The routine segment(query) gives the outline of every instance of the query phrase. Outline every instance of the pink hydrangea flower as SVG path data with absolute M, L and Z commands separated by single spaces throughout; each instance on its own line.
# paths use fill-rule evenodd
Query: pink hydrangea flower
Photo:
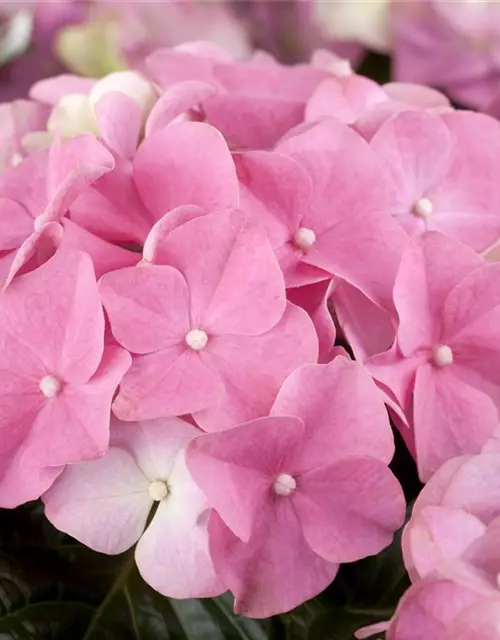
M 100 280 L 100 292 L 115 338 L 134 355 L 133 366 L 123 380 L 113 408 L 117 416 L 125 420 L 147 419 L 161 416 L 194 413 L 197 421 L 204 429 L 217 430 L 267 413 L 284 378 L 296 367 L 317 358 L 317 340 L 312 323 L 304 311 L 287 302 L 282 275 L 264 232 L 241 212 L 228 211 L 200 216 L 179 226 L 162 239 L 156 263 L 109 273 Z
M 176 418 L 164 418 L 156 421 L 123 424 L 115 420 L 112 426 L 110 447 L 105 456 L 97 460 L 68 467 L 48 492 L 43 495 L 46 516 L 58 529 L 69 534 L 96 551 L 108 554 L 120 554 L 136 544 L 135 555 L 137 566 L 145 581 L 165 596 L 177 598 L 200 597 L 212 597 L 226 590 L 215 573 L 208 551 L 207 519 L 209 504 L 190 476 L 185 463 L 184 449 L 192 439 L 200 433 L 194 426 Z M 148 517 L 154 505 L 158 507 L 147 526 Z
M 426 113 L 404 112 L 392 118 L 382 126 L 372 139 L 371 146 L 386 170 L 389 178 L 390 195 L 387 209 L 411 235 L 427 230 L 440 231 L 470 246 L 477 251 L 483 251 L 495 243 L 500 236 L 500 219 L 496 212 L 500 204 L 500 173 L 497 160 L 500 149 L 500 124 L 488 116 L 466 112 L 452 112 L 439 116 Z
M 332 121 L 324 121 L 283 141 L 274 152 L 247 152 L 236 158 L 242 191 L 242 208 L 255 216 L 264 224 L 283 270 L 288 287 L 295 287 L 336 277 L 351 283 L 376 302 L 391 306 L 390 293 L 386 283 L 393 281 L 406 239 L 391 217 L 386 214 L 386 180 L 378 162 L 368 145 L 358 134 L 345 125 Z
M 412 516 L 403 533 L 403 548 L 405 564 L 410 575 L 414 580 L 436 574 L 488 587 L 488 583 L 498 588 L 497 576 L 500 571 L 500 558 L 491 545 L 498 536 L 500 521 L 500 452 L 486 450 L 478 455 L 468 455 L 451 459 L 440 468 L 423 489 L 414 505 Z
M 0 417 L 2 440 L 0 447 L 0 505 L 10 507 L 35 498 L 48 488 L 65 464 L 95 458 L 104 454 L 108 445 L 111 400 L 118 384 L 130 364 L 130 355 L 118 347 L 104 347 L 104 319 L 91 260 L 82 252 L 60 250 L 39 269 L 18 278 L 0 297 L 0 342 L 3 361 L 0 371 Z
M 439 233 L 429 232 L 415 238 L 403 255 L 394 290 L 394 300 L 398 315 L 397 340 L 391 351 L 370 358 L 367 363 L 369 371 L 388 393 L 387 399 L 407 423 L 403 435 L 415 452 L 421 478 L 425 481 L 448 459 L 464 453 L 477 453 L 496 428 L 498 421 L 499 378 L 497 368 L 500 319 L 500 291 L 497 265 L 486 264 L 471 250 Z
M 27 150 L 23 144 L 23 138 L 27 133 L 45 128 L 49 112 L 48 108 L 33 101 L 23 100 L 17 100 L 13 102 L 0 104 L 0 172 L 20 163 L 27 154 Z
M 61 144 L 57 140 L 48 152 L 42 151 L 31 155 L 17 166 L 0 175 L 0 200 L 1 204 L 0 229 L 1 240 L 0 249 L 0 284 L 6 286 L 18 272 L 39 266 L 59 246 L 70 246 L 85 250 L 92 256 L 96 273 L 100 275 L 110 269 L 134 263 L 136 259 L 132 253 L 108 243 L 79 226 L 66 215 L 77 197 L 88 188 L 92 182 L 113 169 L 114 163 L 113 157 L 93 136 L 84 135 Z
M 257 149 L 270 149 L 284 134 L 303 121 L 306 102 L 320 82 L 331 76 L 330 71 L 306 64 L 284 66 L 275 61 L 270 62 L 270 56 L 263 58 L 258 55 L 246 62 L 236 62 L 229 59 L 218 51 L 188 47 L 180 47 L 172 49 L 162 49 L 151 55 L 147 63 L 152 77 L 165 89 L 176 83 L 197 80 L 216 87 L 218 92 L 199 103 L 204 120 L 218 128 L 234 148 Z
M 419 110 L 440 113 L 452 111 L 449 101 L 443 94 L 427 86 L 408 83 L 391 83 L 381 86 L 367 77 L 352 74 L 323 81 L 317 88 L 308 101 L 304 120 L 313 122 L 323 118 L 332 118 L 351 126 L 367 139 L 371 139 L 383 123 L 399 112 L 411 110 Z
M 335 577 L 339 563 L 352 561 L 376 553 L 389 544 L 393 534 L 404 520 L 404 499 L 400 486 L 387 467 L 393 453 L 393 441 L 381 396 L 364 370 L 344 357 L 337 357 L 330 365 L 307 365 L 297 370 L 284 382 L 269 417 L 256 420 L 222 433 L 201 436 L 188 447 L 187 458 L 189 470 L 215 509 L 209 520 L 210 551 L 217 572 L 236 597 L 235 610 L 250 617 L 265 617 L 289 610 L 323 590 Z
M 421 640 L 425 638 L 431 640 L 470 640 L 476 638 L 483 640 L 498 640 L 500 636 L 500 593 L 487 595 L 451 580 L 421 580 L 412 586 L 403 597 L 393 619 L 388 626 L 386 636 L 387 640 Z M 358 639 L 369 636 L 357 634 Z

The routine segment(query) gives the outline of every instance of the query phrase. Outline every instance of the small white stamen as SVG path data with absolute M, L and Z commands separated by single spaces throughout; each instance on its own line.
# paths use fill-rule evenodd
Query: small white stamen
M 40 382 L 39 387 L 46 398 L 52 398 L 56 396 L 60 393 L 62 386 L 62 381 L 57 377 L 52 375 L 48 375 L 43 378 Z
M 448 366 L 452 364 L 454 359 L 453 351 L 449 346 L 445 345 L 438 345 L 433 348 L 433 360 L 436 365 L 440 367 Z
M 18 152 L 17 152 L 12 155 L 10 162 L 11 166 L 14 167 L 18 166 L 23 160 L 24 159 L 22 155 Z
M 281 496 L 288 496 L 295 491 L 297 484 L 295 479 L 291 475 L 284 473 L 277 476 L 274 482 L 273 486 L 275 493 Z
M 298 229 L 294 236 L 293 241 L 296 247 L 306 252 L 315 244 L 316 240 L 316 234 L 312 229 L 303 227 Z
M 427 198 L 421 198 L 414 203 L 413 209 L 413 213 L 417 216 L 425 219 L 429 217 L 433 213 L 434 207 L 431 201 Z
M 161 480 L 156 480 L 150 483 L 149 490 L 149 494 L 152 500 L 159 502 L 163 500 L 168 496 L 170 492 L 167 483 Z
M 198 351 L 203 350 L 206 346 L 208 341 L 208 337 L 206 333 L 202 330 L 198 329 L 193 329 L 186 335 L 185 340 L 187 345 L 194 350 Z

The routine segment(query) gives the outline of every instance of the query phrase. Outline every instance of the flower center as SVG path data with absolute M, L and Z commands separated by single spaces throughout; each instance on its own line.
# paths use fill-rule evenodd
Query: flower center
M 432 357 L 434 364 L 440 367 L 444 367 L 452 364 L 454 359 L 453 351 L 449 346 L 445 345 L 438 345 L 433 348 Z
M 315 244 L 316 240 L 316 234 L 312 229 L 303 227 L 298 229 L 294 236 L 293 241 L 294 245 L 298 248 L 305 252 L 311 249 L 311 247 Z
M 149 490 L 149 494 L 151 499 L 155 501 L 159 502 L 165 499 L 169 495 L 170 491 L 167 483 L 161 480 L 156 480 L 150 483 Z
M 57 377 L 52 375 L 48 375 L 43 378 L 40 382 L 39 387 L 45 397 L 50 398 L 57 396 L 60 392 L 62 388 L 62 381 Z
M 291 475 L 284 473 L 277 476 L 273 484 L 273 488 L 276 494 L 282 496 L 288 496 L 295 491 L 297 484 L 295 479 Z
M 206 333 L 202 330 L 198 329 L 194 329 L 189 331 L 185 338 L 186 344 L 192 349 L 197 351 L 202 350 L 206 347 L 208 341 L 208 337 Z
M 427 198 L 421 198 L 414 203 L 413 210 L 414 215 L 424 219 L 428 218 L 434 211 L 434 207 L 431 201 Z

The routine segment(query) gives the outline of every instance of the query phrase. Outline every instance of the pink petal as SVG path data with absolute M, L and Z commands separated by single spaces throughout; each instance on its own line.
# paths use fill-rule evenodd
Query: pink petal
M 15 250 L 19 248 L 23 242 L 33 231 L 33 218 L 23 206 L 17 202 L 0 196 L 0 228 L 1 232 L 0 243 L 0 251 L 11 250 Z
M 357 360 L 364 361 L 371 356 L 387 351 L 393 344 L 396 331 L 394 315 L 374 303 L 358 289 L 344 281 L 334 281 L 332 296 L 335 312 L 339 326 L 350 345 Z
M 145 204 L 157 220 L 175 207 L 188 204 L 199 206 L 207 212 L 225 208 L 238 207 L 239 199 L 236 174 L 229 150 L 221 134 L 214 128 L 202 123 L 184 122 L 165 127 L 146 139 L 141 146 L 134 159 L 134 180 Z
M 404 531 L 403 548 L 405 565 L 413 581 L 430 575 L 447 561 L 459 559 L 469 546 L 484 534 L 486 527 L 479 519 L 463 510 L 442 506 L 438 507 L 428 506 L 423 508 L 411 518 Z
M 392 303 L 391 289 L 403 247 L 407 241 L 404 233 L 390 216 L 386 214 L 386 180 L 377 160 L 364 140 L 347 126 L 328 120 L 285 140 L 278 148 L 280 152 L 290 155 L 306 169 L 314 183 L 313 200 L 310 210 L 305 213 L 300 226 L 314 230 L 317 240 L 302 260 L 308 264 L 344 279 L 360 289 L 374 301 L 389 308 Z M 376 271 L 370 266 L 374 264 L 378 265 Z
M 41 360 L 48 373 L 60 376 L 69 382 L 80 384 L 87 381 L 97 369 L 102 356 L 104 333 L 104 318 L 90 258 L 82 252 L 72 251 L 58 251 L 54 257 L 37 270 L 17 279 L 0 297 L 0 321 L 2 332 L 8 332 L 10 338 L 21 343 Z
M 103 276 L 99 282 L 99 292 L 110 321 L 113 334 L 120 344 L 136 354 L 156 353 L 167 348 L 183 344 L 186 334 L 190 331 L 189 314 L 189 292 L 184 279 L 176 269 L 166 266 L 149 265 L 141 268 L 134 267 L 118 270 Z
M 415 385 L 414 418 L 417 461 L 420 477 L 425 482 L 440 466 L 450 458 L 466 453 L 478 453 L 498 424 L 498 413 L 491 399 L 485 394 L 462 382 L 452 371 L 445 368 L 440 369 L 431 364 L 427 364 L 420 367 L 417 373 Z
M 30 98 L 46 104 L 55 105 L 65 96 L 71 94 L 89 94 L 96 81 L 89 78 L 83 78 L 73 75 L 65 74 L 42 80 L 33 85 L 30 90 Z
M 178 119 L 183 118 L 194 120 L 200 119 L 203 112 L 201 106 L 206 100 L 217 92 L 217 88 L 210 84 L 195 79 L 175 84 L 164 91 L 160 98 L 151 111 L 146 124 L 146 137 L 150 136 L 160 129 Z
M 445 633 L 448 626 L 461 611 L 479 599 L 478 594 L 447 580 L 424 580 L 416 583 L 407 591 L 400 603 L 387 634 L 388 640 L 420 640 L 424 638 L 440 640 L 445 640 Z
M 443 308 L 448 294 L 457 284 L 482 263 L 481 259 L 469 249 L 439 233 L 430 232 L 414 239 L 404 253 L 394 287 L 394 300 L 399 317 L 398 340 L 403 355 L 409 355 L 419 348 L 430 348 L 436 344 L 441 337 Z
M 301 524 L 304 536 L 313 551 L 329 562 L 351 562 L 378 553 L 392 542 L 394 533 L 404 522 L 406 505 L 401 486 L 383 462 L 374 459 L 353 457 L 306 472 L 300 476 L 296 491 L 292 496 L 293 504 Z
M 66 214 L 69 208 L 80 194 L 91 184 L 106 173 L 113 169 L 115 165 L 114 158 L 96 138 L 88 133 L 71 139 L 61 144 L 59 141 L 55 141 L 50 150 L 47 171 L 47 192 L 50 199 L 49 206 L 39 217 L 40 223 L 59 219 Z
M 95 111 L 98 122 L 101 137 L 109 148 L 123 158 L 132 158 L 136 151 L 142 126 L 142 115 L 141 110 L 137 102 L 125 94 L 117 92 L 111 92 L 104 95 L 95 106 Z
M 131 176 L 132 171 L 131 164 L 128 160 L 117 158 L 115 170 L 104 175 L 95 183 L 92 188 L 84 192 L 71 206 L 71 219 L 78 224 L 104 239 L 114 243 L 137 243 L 142 244 L 154 222 L 152 215 L 144 206 Z
M 148 490 L 151 481 L 143 474 L 130 454 L 118 448 L 111 448 L 103 458 L 81 464 L 69 466 L 54 485 L 43 497 L 46 518 L 58 529 L 70 535 L 95 551 L 108 554 L 118 554 L 124 552 L 135 544 L 143 532 L 152 503 Z
M 218 431 L 252 419 L 267 415 L 285 378 L 298 367 L 304 364 L 317 361 L 318 351 L 318 341 L 312 322 L 303 310 L 288 303 L 286 311 L 279 323 L 268 332 L 259 336 L 228 336 L 214 338 L 205 356 L 202 351 L 202 358 L 207 365 L 217 371 L 225 386 L 225 394 L 205 410 L 195 413 L 194 418 L 201 428 L 207 431 Z M 262 362 L 266 362 L 266 368 L 262 367 Z
M 205 364 L 199 353 L 195 352 L 184 344 L 179 344 L 148 355 L 135 356 L 131 367 L 121 382 L 119 394 L 113 404 L 113 411 L 120 419 L 130 421 L 155 419 L 167 415 L 185 415 L 202 410 L 219 403 L 223 392 L 220 375 Z
M 273 504 L 272 484 L 275 478 L 287 465 L 287 461 L 300 444 L 304 433 L 304 425 L 300 419 L 286 417 L 258 419 L 219 434 L 209 434 L 196 439 L 192 442 L 187 451 L 187 461 L 190 472 L 196 482 L 224 522 L 241 540 L 249 541 L 255 520 L 266 505 Z
M 470 640 L 475 634 L 483 640 L 498 640 L 500 637 L 500 598 L 491 598 L 480 602 L 464 609 L 453 621 L 447 630 L 445 640 Z
M 177 228 L 164 239 L 159 249 L 163 257 L 184 276 L 189 288 L 192 329 L 202 329 L 210 336 L 218 336 L 226 334 L 247 335 L 258 335 L 270 329 L 282 318 L 286 303 L 284 284 L 281 271 L 263 230 L 239 211 L 229 211 L 199 217 Z M 251 299 L 252 305 L 246 304 Z
M 92 378 L 84 384 L 65 384 L 57 396 L 46 400 L 32 427 L 28 438 L 22 446 L 21 464 L 30 467 L 56 466 L 93 459 L 104 455 L 108 447 L 111 403 L 118 384 L 130 365 L 130 354 L 117 347 L 105 347 L 101 364 Z
M 135 556 L 139 571 L 146 582 L 162 595 L 173 598 L 213 597 L 227 590 L 216 574 L 209 554 L 208 543 L 207 520 L 208 502 L 194 482 L 186 467 L 183 453 L 180 453 L 168 478 L 168 483 L 171 493 L 167 498 L 161 502 L 154 517 L 137 546 Z
M 336 336 L 335 324 L 332 315 L 328 306 L 328 302 L 334 285 L 333 281 L 326 280 L 322 282 L 295 288 L 289 289 L 287 293 L 289 301 L 299 306 L 308 312 L 315 326 L 319 342 L 319 363 L 329 363 L 333 358 L 333 352 Z
M 390 119 L 380 128 L 371 141 L 371 146 L 383 165 L 391 180 L 391 191 L 390 210 L 393 215 L 400 216 L 414 215 L 411 211 L 415 202 L 424 196 L 444 178 L 450 164 L 452 155 L 452 139 L 447 128 L 439 117 L 423 112 L 405 111 Z
M 11 509 L 33 500 L 38 500 L 42 494 L 50 488 L 56 479 L 63 471 L 63 467 L 48 467 L 36 469 L 28 469 L 20 464 L 20 455 L 13 458 L 1 460 L 0 489 L 0 508 L 5 509 Z
M 192 205 L 183 205 L 167 213 L 152 226 L 146 238 L 143 248 L 143 261 L 158 264 L 168 264 L 169 260 L 168 254 L 162 250 L 164 240 L 175 228 L 200 216 L 204 215 L 204 211 L 199 207 Z
M 298 99 L 253 95 L 241 95 L 220 92 L 204 102 L 203 107 L 206 121 L 221 131 L 232 148 L 248 150 L 273 148 L 288 131 L 302 122 L 304 117 L 304 103 Z
M 266 228 L 273 250 L 290 243 L 294 233 L 299 226 L 305 211 L 309 209 L 312 197 L 312 181 L 302 167 L 294 160 L 284 155 L 273 152 L 254 151 L 234 155 L 241 188 L 241 208 L 256 217 Z
M 300 465 L 304 470 L 341 460 L 351 456 L 362 457 L 372 457 L 387 463 L 391 461 L 394 451 L 394 443 L 382 395 L 362 366 L 343 357 L 338 357 L 329 365 L 306 365 L 296 370 L 285 380 L 272 409 L 272 415 L 288 415 L 300 417 L 304 421 L 308 438 L 301 449 Z M 344 428 L 349 423 L 349 429 Z
M 247 545 L 236 538 L 215 513 L 211 517 L 209 525 L 210 541 L 210 551 L 217 573 L 236 597 L 235 612 L 251 618 L 264 618 L 289 611 L 323 591 L 334 579 L 339 566 L 324 560 L 311 551 L 304 538 L 296 515 L 286 502 L 277 503 L 275 509 L 262 513 Z
M 500 149 L 500 126 L 497 121 L 483 114 L 458 111 L 443 115 L 442 119 L 450 132 L 455 150 L 453 160 L 445 177 L 428 195 L 439 211 L 440 215 L 436 217 L 436 228 L 464 243 L 477 251 L 481 251 L 492 245 L 500 236 L 500 223 L 494 213 L 500 205 L 500 177 L 497 160 Z

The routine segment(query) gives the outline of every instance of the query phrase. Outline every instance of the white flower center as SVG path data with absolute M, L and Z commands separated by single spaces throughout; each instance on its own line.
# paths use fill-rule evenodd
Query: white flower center
M 433 348 L 433 361 L 437 366 L 442 367 L 450 365 L 453 363 L 454 357 L 452 349 L 446 345 L 438 345 Z
M 414 215 L 424 219 L 428 218 L 434 211 L 434 207 L 431 201 L 427 198 L 421 198 L 414 203 L 413 210 Z
M 43 378 L 40 382 L 39 387 L 45 397 L 50 398 L 57 396 L 60 392 L 62 388 L 62 381 L 57 377 L 52 375 L 48 375 Z
M 192 349 L 197 351 L 202 350 L 206 347 L 208 341 L 208 337 L 206 333 L 202 330 L 198 329 L 194 329 L 189 331 L 185 338 L 186 344 Z
M 293 241 L 296 247 L 306 252 L 315 244 L 316 240 L 316 234 L 312 229 L 303 227 L 298 229 L 294 236 Z
M 167 497 L 170 492 L 169 488 L 166 482 L 160 480 L 156 480 L 150 483 L 149 490 L 149 494 L 152 500 L 157 501 L 162 501 Z
M 278 475 L 274 481 L 273 486 L 275 493 L 281 496 L 288 496 L 295 491 L 297 485 L 295 479 L 291 475 L 284 473 Z

